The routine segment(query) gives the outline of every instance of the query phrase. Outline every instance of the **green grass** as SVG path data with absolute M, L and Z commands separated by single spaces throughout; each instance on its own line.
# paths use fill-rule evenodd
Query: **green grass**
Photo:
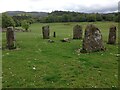
M 18 49 L 16 50 L 9 50 L 5 49 L 2 51 L 3 77 L 3 82 L 2 80 L 3 87 L 21 87 L 46 88 L 70 88 L 95 87 L 99 88 L 112 87 L 117 87 L 118 79 L 118 63 L 116 55 L 114 55 L 118 53 L 118 45 L 109 45 L 107 44 L 109 28 L 111 24 L 115 24 L 117 27 L 117 23 L 111 22 L 99 22 L 93 23 L 101 30 L 103 37 L 104 43 L 106 48 L 106 52 L 97 52 L 88 54 L 88 53 L 84 54 L 75 52 L 77 49 L 82 48 L 82 40 L 73 40 L 69 43 L 64 43 L 60 42 L 61 39 L 66 38 L 72 38 L 72 30 L 74 25 L 79 24 L 83 26 L 83 31 L 88 23 L 86 22 L 80 22 L 76 23 L 72 22 L 74 23 L 49 23 L 45 24 L 41 23 L 32 24 L 30 28 L 32 32 L 16 32 L 17 45 Z M 42 39 L 42 34 L 41 29 L 43 25 L 50 25 L 50 32 L 51 37 L 50 38 L 56 42 L 54 43 L 48 43 L 47 40 Z M 6 41 L 5 37 L 5 33 L 3 33 L 2 36 L 3 48 L 5 47 Z M 53 38 L 53 34 L 54 30 L 56 33 L 57 38 Z

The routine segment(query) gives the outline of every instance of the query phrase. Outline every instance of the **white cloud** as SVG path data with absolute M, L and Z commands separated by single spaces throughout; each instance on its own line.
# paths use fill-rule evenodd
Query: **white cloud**
M 15 10 L 22 11 L 37 11 L 50 12 L 56 10 L 67 10 L 71 11 L 86 12 L 111 12 L 116 11 L 118 6 L 118 1 L 120 0 L 0 0 L 0 12 L 9 11 L 17 11 Z

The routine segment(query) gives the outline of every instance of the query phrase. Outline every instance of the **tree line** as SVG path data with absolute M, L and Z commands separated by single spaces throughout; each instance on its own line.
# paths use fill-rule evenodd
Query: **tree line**
M 103 21 L 113 21 L 118 22 L 118 13 L 110 13 L 106 14 L 94 13 L 83 13 L 75 12 L 71 12 L 67 11 L 69 12 L 63 11 L 55 11 L 51 13 L 49 13 L 47 17 L 39 18 L 38 21 L 41 22 L 46 22 L 44 23 L 48 22 L 46 23 L 59 22 L 88 22 Z
M 109 13 L 105 14 L 97 13 L 83 13 L 77 12 L 61 11 L 53 11 L 55 12 L 48 13 L 48 15 L 44 17 L 35 17 L 25 14 L 13 16 L 10 16 L 5 13 L 2 13 L 2 27 L 5 28 L 9 26 L 16 26 L 14 27 L 23 26 L 26 29 L 25 27 L 27 27 L 30 25 L 28 24 L 37 23 L 46 23 L 61 22 L 89 22 L 104 21 L 110 21 L 119 22 L 119 13 Z

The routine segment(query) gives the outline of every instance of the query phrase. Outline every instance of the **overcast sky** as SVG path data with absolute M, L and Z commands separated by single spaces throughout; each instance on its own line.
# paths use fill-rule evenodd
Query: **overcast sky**
M 118 10 L 118 4 L 119 0 L 0 0 L 0 12 L 11 11 L 36 11 L 45 12 L 49 12 L 57 10 L 69 11 L 84 12 L 88 13 L 91 12 L 89 13 L 96 12 L 105 13 L 110 12 L 114 12 Z

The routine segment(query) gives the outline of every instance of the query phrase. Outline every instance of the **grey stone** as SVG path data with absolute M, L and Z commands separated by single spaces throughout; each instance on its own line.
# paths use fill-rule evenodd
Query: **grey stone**
M 85 35 L 83 41 L 82 49 L 81 52 L 92 52 L 105 50 L 105 48 L 103 44 L 102 37 L 102 35 L 99 29 L 95 26 L 91 24 L 87 25 L 87 26 L 85 30 Z
M 8 27 L 6 33 L 7 44 L 7 48 L 10 49 L 15 49 L 16 47 L 15 40 L 16 42 L 15 37 L 15 36 L 14 32 L 13 27 Z
M 73 27 L 73 39 L 82 39 L 82 27 L 79 25 L 77 25 Z
M 49 26 L 47 25 L 48 26 L 43 26 L 42 29 L 43 39 L 49 39 L 50 37 L 49 38 L 50 29 L 49 31 Z
M 116 42 L 116 26 L 112 25 L 109 30 L 109 31 L 108 44 L 115 44 Z

